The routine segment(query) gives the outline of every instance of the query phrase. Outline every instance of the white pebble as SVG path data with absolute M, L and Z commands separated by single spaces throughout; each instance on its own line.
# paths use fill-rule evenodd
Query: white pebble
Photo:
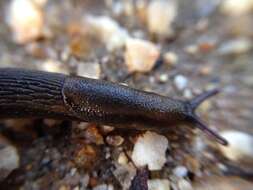
M 11 29 L 13 33 L 13 35 L 14 41 L 21 44 L 29 42 L 34 40 L 41 36 L 43 32 L 44 22 L 44 15 L 41 6 L 44 4 L 42 3 L 35 4 L 37 3 L 32 0 L 12 0 L 9 6 L 8 12 L 7 13 L 6 20 Z
M 129 37 L 127 30 L 120 26 L 116 21 L 109 17 L 105 16 L 89 16 L 85 18 L 88 25 L 89 29 L 92 34 L 97 36 L 103 43 L 105 43 L 107 50 L 112 51 L 116 50 L 118 48 L 122 48 L 125 44 L 126 41 Z
M 219 47 L 218 52 L 222 55 L 228 55 L 239 54 L 244 53 L 248 51 L 252 48 L 252 43 L 250 39 L 243 37 L 242 37 L 228 41 L 224 43 Z
M 176 53 L 172 52 L 168 52 L 164 54 L 163 57 L 165 61 L 168 65 L 175 65 L 178 61 L 178 57 Z
M 184 97 L 189 99 L 193 98 L 193 95 L 190 89 L 185 89 L 183 93 L 183 95 Z
M 79 63 L 77 69 L 77 73 L 80 77 L 81 76 L 89 78 L 98 79 L 100 78 L 101 70 L 99 63 L 95 62 L 92 62 L 88 63 Z
M 56 60 L 50 59 L 48 59 L 43 62 L 39 64 L 39 69 L 45 71 L 50 72 L 61 73 L 68 74 L 68 72 L 66 68 L 64 68 L 63 64 L 60 62 Z
M 186 176 L 188 171 L 186 167 L 182 166 L 177 166 L 177 167 L 173 169 L 173 174 L 178 177 L 185 177 Z
M 159 170 L 162 168 L 166 161 L 165 153 L 168 147 L 168 141 L 166 137 L 159 135 L 156 133 L 147 131 L 143 136 L 139 137 L 136 143 L 135 143 L 132 155 L 132 159 L 137 166 L 148 166 L 149 170 Z
M 240 15 L 248 13 L 253 10 L 253 1 L 251 0 L 223 0 L 221 6 L 221 12 L 225 14 L 233 16 L 234 15 Z
M 2 136 L 0 136 L 0 173 L 0 181 L 4 179 L 6 177 L 15 169 L 19 167 L 19 155 L 17 149 L 12 145 Z
M 174 83 L 179 90 L 182 90 L 186 88 L 188 84 L 188 80 L 185 76 L 181 75 L 177 75 L 174 79 Z
M 221 133 L 221 136 L 225 138 L 228 142 L 229 144 L 228 146 L 224 146 L 220 145 L 220 148 L 224 155 L 229 159 L 234 161 L 238 161 L 243 159 L 245 158 L 249 158 L 253 159 L 253 136 L 243 132 L 232 130 L 230 131 L 225 131 Z
M 103 184 L 102 185 L 98 185 L 92 189 L 95 190 L 112 190 L 115 188 L 113 186 L 109 184 L 110 185 Z
M 148 28 L 149 32 L 154 33 L 154 34 L 166 37 L 170 37 L 173 33 L 172 24 L 174 20 L 177 15 L 177 6 L 176 1 L 172 0 L 154 0 L 149 4 L 147 12 L 147 17 Z
M 122 165 L 126 165 L 128 163 L 128 159 L 126 155 L 124 155 L 126 154 L 122 152 L 121 154 L 120 152 L 118 159 L 118 163 Z
M 191 184 L 189 184 L 191 183 L 186 180 L 182 178 L 182 180 L 181 178 L 178 182 L 178 188 L 181 190 L 193 190 L 193 188 Z
M 164 73 L 165 74 L 161 74 L 159 77 L 159 81 L 163 83 L 167 82 L 169 78 L 168 74 Z
M 194 45 L 189 45 L 184 48 L 184 51 L 189 54 L 192 55 L 196 55 L 197 54 L 199 50 L 198 46 L 193 44 Z
M 148 180 L 148 190 L 170 190 L 170 184 L 169 180 L 165 179 L 150 179 L 152 180 Z
M 156 61 L 159 57 L 160 53 L 157 47 L 152 43 L 148 41 L 137 39 L 132 38 L 127 40 L 126 45 L 125 58 L 125 62 L 128 68 L 129 72 L 136 72 L 134 71 L 141 72 L 147 72 L 151 70 L 154 66 L 156 62 Z

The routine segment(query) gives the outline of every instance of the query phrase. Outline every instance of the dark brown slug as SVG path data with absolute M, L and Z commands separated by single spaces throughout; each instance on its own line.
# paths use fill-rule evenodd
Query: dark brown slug
M 153 93 L 141 91 L 125 86 L 104 81 L 53 73 L 20 69 L 5 68 L 0 70 L 0 118 L 29 117 L 39 117 L 65 119 L 78 120 L 98 123 L 128 128 L 133 127 L 137 129 L 149 129 L 162 130 L 183 123 L 193 124 L 206 133 L 216 138 L 219 143 L 227 146 L 227 141 L 220 136 L 205 125 L 203 123 L 195 113 L 197 106 L 206 99 L 216 94 L 219 90 L 213 90 L 202 94 L 189 101 L 178 100 L 170 98 Z

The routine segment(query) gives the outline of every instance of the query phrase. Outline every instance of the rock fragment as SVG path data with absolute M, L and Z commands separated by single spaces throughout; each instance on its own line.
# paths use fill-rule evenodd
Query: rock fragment
M 227 15 L 234 16 L 246 14 L 252 11 L 253 9 L 253 1 L 251 0 L 223 0 L 221 4 L 221 12 Z
M 169 180 L 165 179 L 150 179 L 152 180 L 148 180 L 148 190 L 170 190 L 170 184 Z
M 200 179 L 200 180 L 193 184 L 193 189 L 196 190 L 201 190 L 205 189 L 212 190 L 236 190 L 234 189 L 243 190 L 251 190 L 252 188 L 252 184 L 251 182 L 238 177 L 224 176 L 213 176 L 215 175 L 208 177 Z
M 166 61 L 164 62 L 170 66 L 173 66 L 177 64 L 178 60 L 178 57 L 176 53 L 172 52 L 167 52 L 163 55 L 163 59 Z
M 173 174 L 178 177 L 182 177 L 181 178 L 186 176 L 188 171 L 186 167 L 182 166 L 177 166 L 177 167 L 173 169 Z
M 220 46 L 218 50 L 219 54 L 224 55 L 236 55 L 248 52 L 252 47 L 252 43 L 250 39 L 243 37 L 239 37 L 241 38 L 238 38 L 225 42 Z
M 18 152 L 16 148 L 7 141 L 4 137 L 0 135 L 0 181 L 1 181 L 6 177 L 14 170 L 19 167 L 19 160 L 20 160 Z
M 133 39 L 128 39 L 126 42 L 125 61 L 126 64 L 129 71 L 130 72 L 149 72 L 154 66 L 156 62 L 159 57 L 160 53 L 157 47 L 152 43 L 148 41 L 137 39 L 131 38 Z
M 108 136 L 106 137 L 106 141 L 108 144 L 117 147 L 115 146 L 119 146 L 124 142 L 124 138 L 118 135 L 113 135 L 115 136 Z
M 45 71 L 50 72 L 61 73 L 65 74 L 69 74 L 67 68 L 65 68 L 63 64 L 61 63 L 63 62 L 60 62 L 54 59 L 47 59 L 38 65 L 39 69 Z
M 163 136 L 153 132 L 152 132 L 147 131 L 144 135 L 139 137 L 136 143 L 135 143 L 132 155 L 132 159 L 137 167 L 142 167 L 147 165 L 150 171 L 151 170 L 159 170 L 162 168 L 166 161 L 165 153 L 168 147 L 168 140 Z
M 177 5 L 175 1 L 173 0 L 154 0 L 152 1 L 151 1 L 148 7 L 147 14 L 147 18 L 148 28 L 149 32 L 162 37 L 170 37 L 173 33 L 172 23 L 177 15 Z
M 113 186 L 109 184 L 110 185 L 104 184 L 100 184 L 102 185 L 99 185 L 93 188 L 93 190 L 114 190 L 114 187 Z
M 177 186 L 178 184 L 178 189 L 183 190 L 194 190 L 190 182 L 185 179 L 184 180 L 183 178 L 179 180 Z
M 220 148 L 223 154 L 229 159 L 233 161 L 237 161 L 249 158 L 253 159 L 253 136 L 243 132 L 232 130 L 228 131 L 225 131 L 221 133 L 221 136 L 225 138 L 228 141 L 229 145 L 230 146 L 220 146 Z
M 120 26 L 116 21 L 109 17 L 105 16 L 87 16 L 86 18 L 87 26 L 92 34 L 96 35 L 103 43 L 105 43 L 107 50 L 112 51 L 116 50 L 118 48 L 122 48 L 125 44 L 126 41 L 129 37 L 127 30 Z
M 23 44 L 37 39 L 42 36 L 43 32 L 44 22 L 44 14 L 42 8 L 42 6 L 46 3 L 44 2 L 38 2 L 31 0 L 12 0 L 9 6 L 9 9 L 6 18 L 7 22 L 11 29 L 13 33 L 13 37 L 15 42 L 21 44 Z
M 80 77 L 81 76 L 89 78 L 98 79 L 100 78 L 101 70 L 100 66 L 98 62 L 88 62 L 84 63 L 79 63 L 77 66 L 77 73 Z
M 176 87 L 180 90 L 184 90 L 187 86 L 188 84 L 188 80 L 185 76 L 181 75 L 177 75 L 174 79 L 174 83 Z

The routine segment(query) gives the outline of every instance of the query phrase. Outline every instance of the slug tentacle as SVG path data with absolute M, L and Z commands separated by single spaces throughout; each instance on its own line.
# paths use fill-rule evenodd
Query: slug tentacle
M 202 102 L 211 97 L 217 94 L 218 92 L 219 94 L 219 89 L 214 89 L 209 91 L 208 91 L 201 94 L 197 96 L 191 100 L 190 101 L 190 106 L 192 110 L 195 110 Z
M 193 115 L 191 119 L 196 125 L 197 127 L 209 136 L 212 137 L 214 137 L 217 141 L 218 142 L 221 144 L 227 146 L 225 145 L 229 145 L 228 144 L 227 140 L 226 140 L 216 132 L 208 127 L 207 125 L 203 123 L 199 117 L 195 115 Z
M 190 109 L 190 115 L 189 117 L 191 122 L 192 122 L 197 125 L 195 126 L 197 127 L 209 136 L 214 137 L 220 144 L 224 145 L 228 145 L 228 142 L 216 132 L 208 127 L 195 113 L 195 111 L 200 104 L 207 99 L 219 93 L 219 89 L 215 89 L 203 93 L 197 96 L 191 100 L 189 101 Z

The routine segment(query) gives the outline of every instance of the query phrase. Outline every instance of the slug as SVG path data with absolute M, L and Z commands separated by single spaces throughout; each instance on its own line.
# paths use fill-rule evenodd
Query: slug
M 142 129 L 152 129 L 160 131 L 183 123 L 188 124 L 193 124 L 210 136 L 214 137 L 220 143 L 224 145 L 228 144 L 226 140 L 206 126 L 195 113 L 195 111 L 199 104 L 208 98 L 218 93 L 217 89 L 203 93 L 189 101 L 179 100 L 144 91 L 138 90 L 125 86 L 104 81 L 81 77 L 38 71 L 9 68 L 4 68 L 0 70 L 0 118 L 31 117 L 40 117 L 60 119 L 80 120 L 81 121 L 92 122 L 120 127 Z

